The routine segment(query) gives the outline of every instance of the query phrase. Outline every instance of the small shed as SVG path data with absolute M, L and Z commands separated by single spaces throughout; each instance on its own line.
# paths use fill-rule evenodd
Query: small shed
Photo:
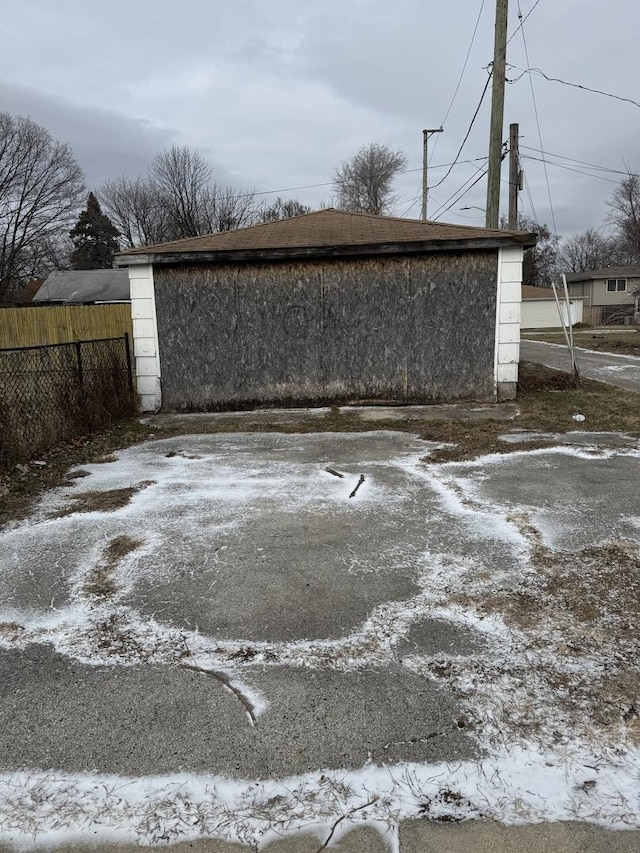
M 326 210 L 288 219 L 129 251 L 116 257 L 116 264 L 129 268 L 138 388 L 144 410 L 202 411 L 260 406 L 362 401 L 411 402 L 491 401 L 515 397 L 519 355 L 522 251 L 536 242 L 532 234 Z

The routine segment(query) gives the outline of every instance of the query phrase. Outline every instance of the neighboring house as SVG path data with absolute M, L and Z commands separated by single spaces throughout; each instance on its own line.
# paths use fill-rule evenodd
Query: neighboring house
M 44 278 L 34 278 L 27 282 L 20 293 L 15 303 L 18 306 L 30 304 L 45 280 Z
M 85 304 L 126 302 L 130 301 L 128 276 L 126 270 L 116 269 L 90 270 L 56 271 L 50 274 L 39 289 L 32 300 L 34 304 Z
M 563 288 L 558 289 L 558 299 L 560 303 L 560 312 L 552 289 L 527 285 L 522 284 L 521 329 L 554 328 L 566 325 L 567 312 Z M 583 320 L 583 299 L 574 297 L 570 302 L 570 324 L 574 325 Z
M 632 321 L 634 313 L 638 311 L 636 298 L 640 293 L 640 265 L 629 265 L 627 266 L 612 266 L 583 273 L 567 274 L 567 279 L 570 297 L 584 299 L 583 317 L 585 322 L 591 325 L 598 325 L 610 323 L 619 324 Z
M 138 388 L 143 410 L 211 410 L 262 405 L 313 404 L 336 401 L 437 402 L 463 400 L 490 401 L 515 397 L 519 354 L 522 251 L 536 242 L 531 234 L 328 210 L 222 233 L 132 250 L 116 256 L 116 264 L 129 268 Z

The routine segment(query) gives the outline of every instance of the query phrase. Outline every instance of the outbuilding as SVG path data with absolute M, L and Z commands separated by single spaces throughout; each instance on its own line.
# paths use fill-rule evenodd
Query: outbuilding
M 201 411 L 260 406 L 360 401 L 415 402 L 491 401 L 515 397 L 519 355 L 522 251 L 536 242 L 532 234 L 344 212 L 328 209 L 294 218 L 132 250 L 117 256 L 116 263 L 129 269 L 137 381 L 143 410 Z

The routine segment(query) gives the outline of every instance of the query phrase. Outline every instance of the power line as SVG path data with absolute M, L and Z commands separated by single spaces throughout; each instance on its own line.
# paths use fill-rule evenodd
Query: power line
M 432 170 L 443 168 L 452 167 L 457 165 L 470 164 L 488 159 L 485 157 L 479 157 L 465 160 L 459 160 L 448 163 L 428 167 Z M 402 174 L 406 174 L 416 172 L 422 172 L 422 167 L 415 168 L 402 170 Z
M 537 152 L 552 157 L 569 161 L 570 162 L 585 166 L 601 171 L 628 176 L 629 172 L 595 164 L 564 155 L 559 155 L 556 153 L 546 151 L 545 153 L 539 149 L 521 144 L 520 149 Z
M 529 155 L 521 155 L 522 159 L 526 159 L 541 162 L 579 174 L 611 183 L 617 185 L 619 184 L 619 181 L 599 175 L 574 168 L 565 164 L 561 164 L 550 160 L 545 160 Z
M 530 16 L 537 6 L 541 0 L 536 0 L 536 1 L 525 17 L 523 19 L 522 17 L 518 26 L 514 31 L 507 41 L 507 45 L 509 44 L 523 26 L 525 22 Z
M 463 65 L 452 97 L 444 117 L 440 123 L 440 127 L 443 127 L 452 109 L 461 85 L 468 63 L 478 29 L 484 7 L 486 0 L 482 0 L 469 45 Z M 440 137 L 437 137 L 434 143 L 430 159 L 429 160 L 429 166 L 435 153 Z
M 481 174 L 477 176 L 473 182 L 466 188 L 464 192 L 452 201 L 443 211 L 441 208 L 433 218 L 435 222 L 441 215 L 443 215 L 462 199 L 478 182 L 487 175 L 489 169 L 485 169 Z
M 540 151 L 544 152 L 544 147 L 539 116 L 532 75 L 529 73 L 529 80 L 534 110 L 534 114 L 537 127 L 540 147 Z M 557 233 L 557 229 L 548 173 L 545 156 L 542 152 L 544 172 L 554 233 Z M 522 36 L 527 67 L 530 67 L 530 62 L 522 12 L 520 6 L 519 0 L 518 1 L 518 16 L 520 23 L 520 29 Z
M 460 160 L 456 163 L 449 163 L 431 167 L 431 169 L 436 169 L 448 167 L 453 167 L 457 165 L 469 164 L 473 164 L 477 162 L 486 162 L 487 158 L 486 156 L 464 160 Z M 420 198 L 423 190 L 420 188 L 414 197 L 404 199 L 396 204 L 403 204 L 409 201 L 409 205 L 403 213 L 402 217 L 406 216 L 409 211 L 413 208 Z M 417 169 L 404 170 L 405 173 L 422 171 L 422 167 Z M 434 197 L 435 204 L 440 204 L 435 198 Z
M 519 76 L 511 80 L 506 81 L 512 84 L 517 82 L 525 75 L 534 73 L 542 77 L 549 82 L 556 82 L 571 87 L 597 94 L 631 104 L 640 108 L 640 102 L 633 100 L 633 99 L 600 90 L 580 84 L 567 81 L 563 79 L 549 76 L 541 69 L 537 67 L 529 67 L 529 62 L 527 57 L 527 69 L 522 69 L 514 65 L 508 66 L 522 73 Z
M 482 167 L 475 167 L 476 171 L 470 176 L 449 196 L 445 202 L 440 204 L 438 208 L 434 217 L 435 218 L 439 215 L 442 210 L 458 193 L 464 189 L 469 182 L 473 180 L 476 176 L 482 169 Z M 486 157 L 485 161 L 489 159 Z
M 534 220 L 537 224 L 539 221 L 535 207 L 528 178 L 524 169 L 522 169 L 523 181 L 528 198 Z
M 449 203 L 457 196 L 459 196 L 459 201 L 475 183 L 470 186 L 468 186 L 481 171 L 481 174 L 484 167 L 480 166 L 481 167 L 475 167 L 476 171 L 463 182 L 447 199 L 437 210 L 434 219 L 440 216 L 444 212 L 444 208 L 450 209 Z M 488 169 L 486 167 L 483 174 L 487 174 Z M 485 162 L 489 159 L 486 157 Z
M 448 171 L 441 180 L 430 188 L 431 189 L 437 188 L 439 186 L 446 180 L 451 173 L 452 169 L 458 164 L 460 155 L 471 133 L 472 128 L 478 115 L 491 80 L 493 71 L 491 70 L 488 75 L 483 91 L 464 138 L 453 162 L 450 166 Z

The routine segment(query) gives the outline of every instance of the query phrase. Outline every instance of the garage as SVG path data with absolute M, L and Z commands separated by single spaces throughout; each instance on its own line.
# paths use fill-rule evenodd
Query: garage
M 519 349 L 522 252 L 536 239 L 529 234 L 327 210 L 237 230 L 136 249 L 119 255 L 116 263 L 129 269 L 138 388 L 143 410 L 202 411 L 270 405 L 313 405 L 356 402 L 430 403 L 468 400 L 489 401 L 515 397 Z

